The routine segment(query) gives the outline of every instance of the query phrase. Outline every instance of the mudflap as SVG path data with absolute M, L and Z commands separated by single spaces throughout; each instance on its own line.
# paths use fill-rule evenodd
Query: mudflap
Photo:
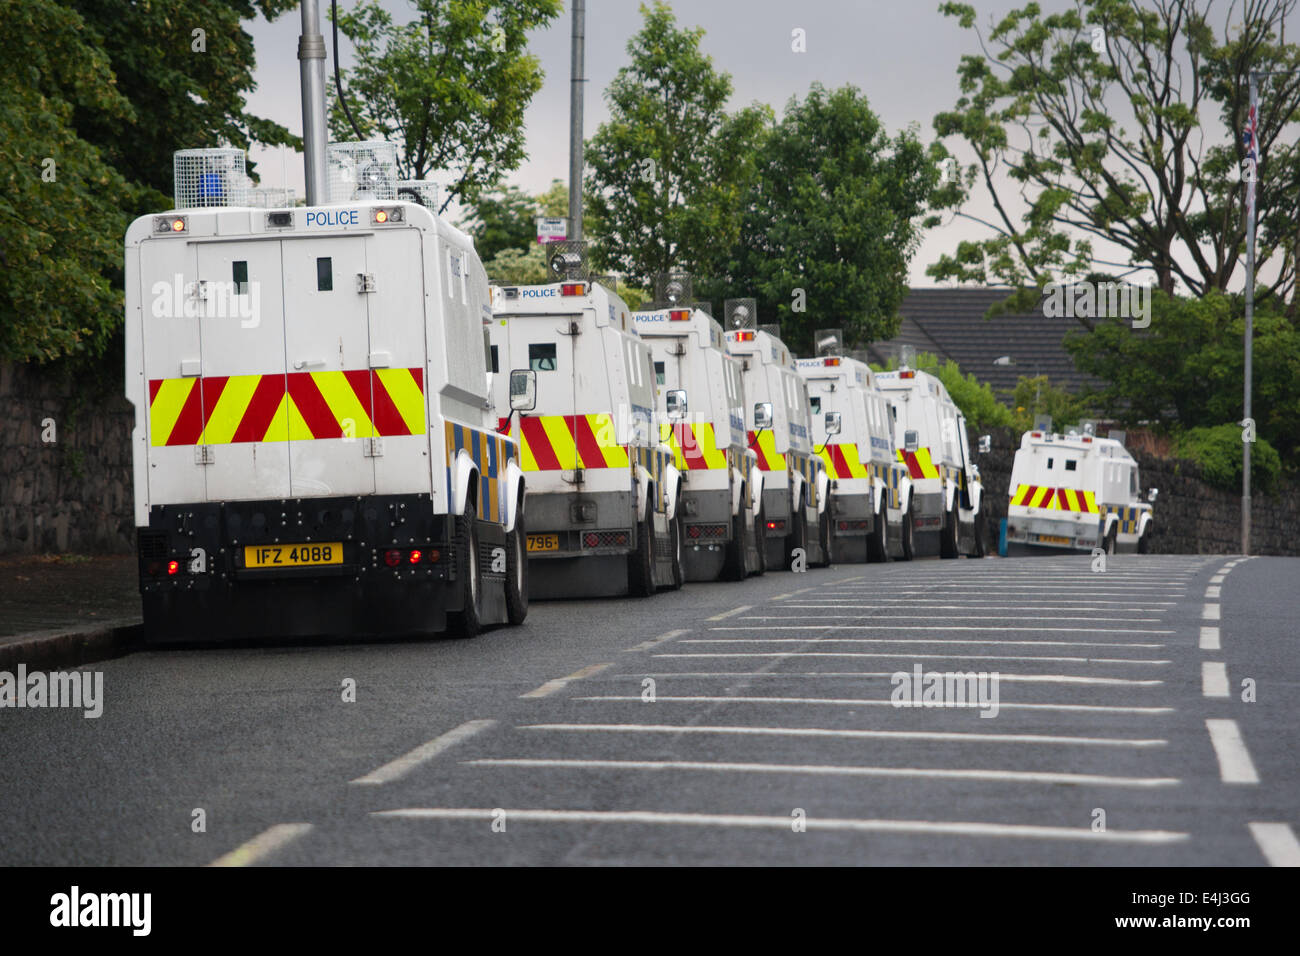
M 626 554 L 602 554 L 593 556 L 538 559 L 534 557 L 529 559 L 529 601 L 579 598 L 622 597 L 627 595 L 629 586 Z
M 868 559 L 868 553 L 867 534 L 858 532 L 837 534 L 833 531 L 836 563 L 866 563 Z
M 507 534 L 503 526 L 480 521 L 478 525 L 480 573 L 480 620 L 485 624 L 505 624 L 509 618 L 506 602 Z M 459 605 L 448 610 L 460 610 Z
M 724 544 L 693 546 L 687 545 L 684 552 L 684 563 L 687 581 L 696 582 L 717 581 L 721 575 L 725 561 Z M 757 554 L 753 560 L 757 560 Z
M 673 583 L 672 563 L 673 559 L 673 547 L 671 523 L 664 513 L 654 512 L 651 517 L 654 536 L 654 548 L 653 579 L 657 589 L 670 588 Z
M 928 530 L 924 531 L 914 530 L 913 541 L 913 553 L 916 558 L 929 557 L 939 557 L 941 549 L 940 544 L 941 531 L 935 530 Z

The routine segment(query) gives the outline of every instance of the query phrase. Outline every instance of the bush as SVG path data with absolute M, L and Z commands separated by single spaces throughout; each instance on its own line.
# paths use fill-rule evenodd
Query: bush
M 1187 430 L 1177 437 L 1175 447 L 1177 455 L 1193 460 L 1200 465 L 1203 478 L 1212 485 L 1231 491 L 1240 489 L 1242 477 L 1242 428 L 1230 423 L 1211 427 L 1199 427 Z M 1252 487 L 1264 492 L 1272 492 L 1281 473 L 1281 462 L 1279 454 L 1267 440 L 1258 437 L 1251 450 L 1251 471 Z

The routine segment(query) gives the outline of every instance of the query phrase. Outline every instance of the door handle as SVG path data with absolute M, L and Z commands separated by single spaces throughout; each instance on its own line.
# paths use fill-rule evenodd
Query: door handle
M 324 367 L 327 362 L 323 359 L 300 359 L 295 361 L 293 367 L 297 370 Z

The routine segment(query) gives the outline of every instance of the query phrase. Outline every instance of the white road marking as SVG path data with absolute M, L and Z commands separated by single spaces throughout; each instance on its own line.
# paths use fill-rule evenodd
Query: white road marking
M 1259 783 L 1259 778 L 1236 722 L 1230 719 L 1207 719 L 1206 723 L 1214 751 L 1220 767 L 1221 781 L 1228 783 L 1239 783 L 1254 784 Z
M 1203 696 L 1215 698 L 1228 698 L 1229 692 L 1226 665 L 1222 662 L 1204 661 L 1202 665 Z
M 1061 784 L 1150 788 L 1181 784 L 1178 778 L 1130 777 L 1060 772 L 1019 771 L 987 769 L 902 768 L 876 766 L 800 765 L 742 762 L 718 762 L 673 760 L 655 761 L 591 759 L 484 758 L 463 761 L 466 765 L 482 766 L 577 769 L 603 769 L 656 771 L 677 770 L 744 773 L 781 773 L 838 776 L 977 780 L 1037 784 Z
M 372 785 L 380 785 L 400 779 L 416 767 L 479 732 L 495 725 L 496 720 L 471 720 L 423 744 L 406 754 L 351 782 L 355 784 Z
M 1163 659 L 1090 658 L 1070 656 L 1016 655 L 984 655 L 951 653 L 945 654 L 920 654 L 902 650 L 895 653 L 798 651 L 780 652 L 728 652 L 724 653 L 706 652 L 672 653 L 653 655 L 658 658 L 780 658 L 803 657 L 844 658 L 879 658 L 899 660 L 935 659 L 940 660 L 960 659 L 965 660 L 1029 661 L 1064 663 L 1145 664 L 1156 665 L 1168 665 L 1171 661 Z
M 545 697 L 565 688 L 569 683 L 598 673 L 612 666 L 611 662 L 586 666 L 566 677 L 548 681 L 539 687 L 520 696 L 520 699 L 531 699 Z
M 1207 599 L 1218 599 L 1221 595 L 1221 587 L 1216 585 L 1211 585 L 1206 588 L 1204 596 Z
M 1213 626 L 1201 626 L 1200 633 L 1199 648 L 1203 650 L 1220 650 L 1220 628 Z
M 952 617 L 964 620 L 997 620 L 1076 621 L 1117 622 L 1133 623 L 1138 622 L 1160 622 L 1159 617 L 1117 617 L 1103 618 L 1095 614 L 1071 616 L 1057 614 L 1038 616 L 1021 614 L 1007 615 L 983 615 L 964 613 L 938 614 L 927 613 L 917 613 L 881 615 L 873 613 L 870 617 L 877 619 L 882 617 L 889 620 L 931 620 L 937 617 Z M 805 620 L 807 615 L 747 615 L 740 620 Z M 838 619 L 861 620 L 865 615 L 818 614 L 818 619 Z M 823 604 L 822 609 L 848 610 L 854 608 Z M 705 619 L 709 621 L 720 620 L 731 615 L 730 613 Z M 810 606 L 786 604 L 783 608 L 806 608 Z
M 589 732 L 703 734 L 815 737 L 831 738 L 920 740 L 950 742 L 1015 743 L 1144 748 L 1167 745 L 1167 740 L 1155 738 L 1080 737 L 1037 734 L 927 731 L 915 731 L 735 726 L 624 724 L 553 723 L 547 724 L 522 725 L 520 729 Z
M 796 644 L 800 645 L 823 644 L 875 644 L 898 645 L 1000 645 L 1042 647 L 1112 647 L 1158 649 L 1166 646 L 1160 643 L 1064 641 L 1029 641 L 978 639 L 923 639 L 901 638 L 883 639 L 875 638 L 703 638 L 682 640 L 683 645 L 692 644 Z
M 725 619 L 752 609 L 751 605 L 743 605 L 710 617 L 706 618 L 706 621 L 717 621 Z
M 1098 832 L 1088 827 L 1066 827 L 970 822 L 821 818 L 810 816 L 803 822 L 808 831 L 823 831 L 1073 840 L 1102 843 L 1168 844 L 1188 839 L 1186 832 L 1154 830 L 1125 831 L 1112 829 Z M 504 808 L 506 819 L 514 821 L 557 823 L 616 823 L 640 825 L 701 826 L 773 829 L 790 832 L 792 818 L 788 816 L 686 813 L 633 810 L 620 811 L 567 810 Z M 439 819 L 492 821 L 503 811 L 499 808 L 405 808 L 371 812 L 372 816 L 401 819 Z
M 1220 620 L 1220 605 L 1217 603 L 1205 603 L 1203 610 L 1203 620 Z
M 230 852 L 209 863 L 209 867 L 246 867 L 267 857 L 282 847 L 311 831 L 314 825 L 307 823 L 293 823 L 291 824 L 277 824 Z
M 655 702 L 714 703 L 741 703 L 896 707 L 891 699 L 734 696 L 674 696 L 658 695 Z M 1003 709 L 1042 710 L 1099 713 L 1125 713 L 1150 715 L 1172 713 L 1175 708 L 1153 706 L 1101 705 L 1000 702 L 998 706 Z M 933 702 L 923 707 L 918 704 L 896 708 L 902 710 L 982 709 L 979 702 L 960 703 L 954 702 Z M 571 698 L 576 701 L 599 702 L 642 702 L 641 696 L 595 695 Z
M 1213 585 L 1221 585 L 1226 577 L 1226 573 L 1220 573 L 1210 579 L 1209 583 Z
M 630 648 L 626 648 L 625 652 L 635 652 L 647 650 L 653 648 L 669 641 L 683 634 L 689 633 L 688 630 L 679 629 L 670 631 L 656 638 L 649 640 Z
M 665 672 L 641 674 L 636 676 L 660 679 L 683 678 L 823 678 L 876 678 L 893 676 L 898 671 L 806 672 L 756 671 L 676 672 Z M 1000 682 L 1051 683 L 1127 686 L 1151 686 L 1163 684 L 1163 679 L 1135 679 L 1046 674 L 1011 674 L 999 671 Z
M 882 601 L 874 604 L 846 603 L 861 599 L 828 599 L 819 604 L 791 603 L 783 605 L 782 609 L 832 609 L 885 611 L 948 610 L 956 612 L 958 617 L 972 610 L 984 611 L 1005 610 L 1014 612 L 1031 611 L 1098 611 L 1095 607 L 1087 605 L 1040 605 L 1026 604 L 981 605 L 974 602 L 967 604 L 947 604 L 908 602 L 904 604 Z M 1179 602 L 1150 602 L 1140 606 L 1102 609 L 1102 613 L 1125 612 L 1143 612 L 1152 610 L 1148 604 L 1174 605 Z
M 801 625 L 771 625 L 719 626 L 709 627 L 711 631 L 819 630 L 886 630 L 984 632 L 1027 631 L 1037 633 L 1096 633 L 1098 628 L 989 626 L 939 625 L 922 626 L 906 625 L 880 625 L 872 624 L 850 625 L 826 625 L 805 624 Z M 1107 633 L 1128 634 L 1174 634 L 1174 629 L 1120 629 L 1106 628 Z
M 1300 867 L 1300 844 L 1290 826 L 1284 823 L 1273 823 L 1251 822 L 1247 826 L 1269 864 L 1276 867 Z

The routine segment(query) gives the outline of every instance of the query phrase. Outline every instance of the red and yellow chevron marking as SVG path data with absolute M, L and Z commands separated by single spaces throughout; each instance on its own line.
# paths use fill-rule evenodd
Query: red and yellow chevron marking
M 717 448 L 712 423 L 683 423 L 674 425 L 660 424 L 660 440 L 673 448 L 676 467 L 680 470 L 697 470 L 724 469 L 728 467 L 727 454 Z
M 394 368 L 150 380 L 149 433 L 152 446 L 173 446 L 413 435 L 424 433 L 426 425 L 422 368 Z
M 616 442 L 613 418 L 607 414 L 556 416 L 522 416 L 519 421 L 520 431 L 521 465 L 524 471 L 533 471 L 614 468 L 629 468 L 630 461 L 627 449 Z
M 1062 488 L 1052 488 L 1020 484 L 1010 499 L 1010 504 L 1053 510 L 1070 511 L 1094 514 L 1099 512 L 1093 492 Z
M 749 446 L 757 453 L 757 463 L 760 470 L 765 471 L 784 471 L 786 467 L 786 457 L 775 452 L 775 435 L 770 429 L 762 432 L 756 436 L 755 432 L 749 430 L 748 435 Z
M 940 478 L 940 471 L 932 462 L 929 448 L 922 447 L 913 452 L 908 452 L 901 449 L 897 450 L 898 460 L 906 464 L 912 479 L 932 478 Z
M 830 444 L 823 447 L 820 456 L 826 467 L 828 476 L 833 479 L 856 479 L 872 477 L 870 461 L 864 464 L 858 454 L 858 447 L 856 443 Z

